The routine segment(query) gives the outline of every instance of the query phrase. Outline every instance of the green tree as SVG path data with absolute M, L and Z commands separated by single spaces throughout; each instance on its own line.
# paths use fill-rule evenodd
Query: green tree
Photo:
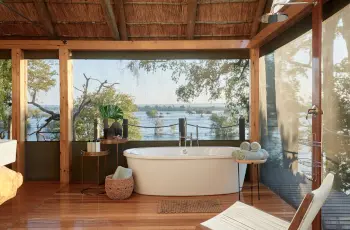
M 28 100 L 28 104 L 32 105 L 47 115 L 44 123 L 42 123 L 36 127 L 36 130 L 27 135 L 36 135 L 39 141 L 39 136 L 42 131 L 50 131 L 49 128 L 50 122 L 55 121 L 59 121 L 60 117 L 58 113 L 40 104 L 37 97 L 38 93 L 43 92 L 48 92 L 52 87 L 56 85 L 56 81 L 53 76 L 57 76 L 57 72 L 53 68 L 53 63 L 49 61 L 41 60 L 28 60 L 28 92 L 30 97 Z
M 6 131 L 9 135 L 9 130 L 11 118 L 10 112 L 11 108 L 12 94 L 12 83 L 11 64 L 11 60 L 0 60 L 0 133 L 5 133 Z
M 212 122 L 211 126 L 212 130 L 216 137 L 222 139 L 226 139 L 231 138 L 237 135 L 237 131 L 232 127 L 230 126 L 234 126 L 237 122 L 237 118 L 235 117 L 220 115 L 213 113 L 210 118 Z
M 117 83 L 109 83 L 105 81 L 102 82 L 92 77 L 87 77 L 84 73 L 85 81 L 81 89 L 74 87 L 82 93 L 77 99 L 74 104 L 73 125 L 74 123 L 73 132 L 74 140 L 86 140 L 93 137 L 93 129 L 94 119 L 100 117 L 98 110 L 99 105 L 106 104 L 116 104 L 120 106 L 124 113 L 124 118 L 128 118 L 131 124 L 138 124 L 138 120 L 132 113 L 138 110 L 136 106 L 133 102 L 133 98 L 130 95 L 119 93 L 112 87 Z M 53 62 L 42 60 L 28 60 L 28 87 L 29 97 L 28 103 L 36 108 L 30 112 L 30 118 L 36 119 L 36 130 L 28 135 L 36 135 L 38 140 L 42 132 L 52 132 L 48 135 L 51 140 L 55 140 L 59 139 L 59 125 L 60 115 L 58 111 L 55 111 L 39 103 L 37 96 L 39 92 L 47 92 L 58 83 L 53 77 L 58 75 L 53 69 Z M 0 61 L 0 101 L 6 103 L 0 103 L 0 117 L 3 123 L 7 122 L 6 116 L 9 106 L 7 102 L 11 102 L 11 60 Z M 132 139 L 139 139 L 141 136 L 138 127 L 129 127 L 129 137 Z M 100 85 L 94 90 L 89 91 L 89 81 L 97 81 Z
M 74 106 L 75 114 L 80 109 L 83 102 L 86 97 L 90 98 L 90 102 L 85 104 L 83 109 L 81 109 L 80 113 L 74 117 L 74 124 L 73 128 L 75 140 L 88 140 L 93 138 L 94 130 L 94 120 L 99 117 L 101 121 L 102 118 L 99 112 L 99 105 L 113 104 L 118 105 L 123 111 L 125 119 L 128 119 L 130 124 L 137 125 L 140 123 L 133 113 L 137 111 L 137 106 L 135 105 L 131 96 L 127 94 L 119 93 L 112 87 L 106 87 L 101 89 L 101 91 L 97 92 L 88 93 L 87 96 L 82 95 L 75 100 Z M 129 129 L 129 139 L 140 139 L 141 137 L 140 131 L 138 127 L 130 126 Z M 103 125 L 100 123 L 100 129 L 103 130 Z
M 158 114 L 158 111 L 154 109 L 146 111 L 146 115 L 150 118 L 156 118 Z
M 165 71 L 171 71 L 172 80 L 177 84 L 182 76 L 186 79 L 185 83 L 178 86 L 176 93 L 179 101 L 188 102 L 198 97 L 203 93 L 209 94 L 210 100 L 216 100 L 224 97 L 226 101 L 226 107 L 230 109 L 232 116 L 240 114 L 248 117 L 249 111 L 249 83 L 248 79 L 249 73 L 249 60 L 245 59 L 241 59 L 237 60 L 200 60 L 196 61 L 182 60 L 146 60 L 132 61 L 128 64 L 128 68 L 133 72 L 135 76 L 138 76 L 141 69 L 148 73 L 160 70 Z

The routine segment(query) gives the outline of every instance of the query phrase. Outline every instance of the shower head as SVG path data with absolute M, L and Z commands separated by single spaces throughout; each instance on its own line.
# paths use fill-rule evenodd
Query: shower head
M 274 12 L 274 8 L 278 5 L 300 5 L 302 4 L 315 5 L 317 4 L 317 0 L 310 2 L 297 2 L 275 3 L 272 5 L 270 13 L 264 14 L 261 18 L 261 22 L 266 23 L 273 23 L 280 22 L 284 21 L 288 19 L 288 15 L 284 13 L 278 12 Z
M 263 15 L 261 19 L 261 22 L 266 23 L 270 23 L 268 24 L 273 23 L 280 22 L 284 21 L 288 19 L 288 15 L 287 14 L 276 12 L 278 13 L 268 13 Z

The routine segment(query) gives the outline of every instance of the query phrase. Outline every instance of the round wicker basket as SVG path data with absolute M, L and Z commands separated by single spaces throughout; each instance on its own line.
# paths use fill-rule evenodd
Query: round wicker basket
M 105 184 L 105 189 L 107 196 L 111 199 L 117 200 L 121 200 L 126 199 L 130 197 L 133 191 L 134 185 L 134 181 L 132 175 L 130 178 L 124 179 L 112 179 L 112 175 L 110 175 L 106 177 Z

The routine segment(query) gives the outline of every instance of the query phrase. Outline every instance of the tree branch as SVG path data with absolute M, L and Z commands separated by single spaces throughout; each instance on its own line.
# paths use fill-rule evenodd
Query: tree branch
M 54 117 L 52 116 L 44 121 L 46 121 L 47 122 L 43 125 L 37 130 L 29 134 L 30 135 L 37 134 L 35 133 L 40 133 L 42 129 L 46 127 L 53 119 L 54 121 Z
M 74 86 L 74 90 L 75 88 L 76 90 L 81 92 L 84 93 L 84 91 Z
M 60 115 L 52 111 L 45 108 L 39 104 L 34 101 L 31 102 L 28 102 L 28 104 L 31 104 L 38 108 L 42 111 L 51 115 L 51 116 L 55 116 Z

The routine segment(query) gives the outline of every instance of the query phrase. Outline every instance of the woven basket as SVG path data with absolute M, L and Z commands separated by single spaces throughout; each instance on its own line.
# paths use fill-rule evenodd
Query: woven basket
M 105 184 L 105 189 L 107 196 L 111 199 L 117 200 L 121 200 L 126 199 L 130 197 L 133 191 L 134 185 L 134 181 L 132 175 L 130 178 L 124 179 L 112 179 L 112 175 L 110 175 L 106 177 Z

